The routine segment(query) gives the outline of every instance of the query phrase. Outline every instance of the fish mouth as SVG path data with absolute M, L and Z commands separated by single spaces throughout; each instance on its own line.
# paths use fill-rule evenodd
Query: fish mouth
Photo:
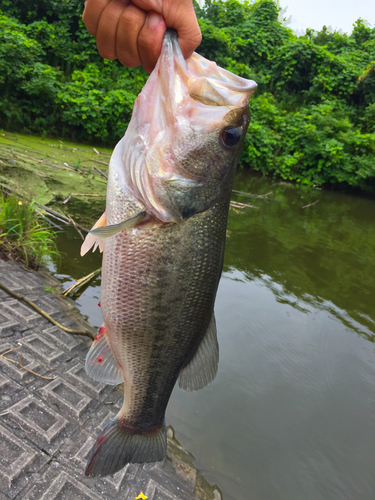
M 173 54 L 173 60 L 178 63 L 182 74 L 186 72 L 184 70 L 186 66 L 187 74 L 186 78 L 190 97 L 196 101 L 211 106 L 234 106 L 238 108 L 244 107 L 248 105 L 250 98 L 257 86 L 254 81 L 245 79 L 234 74 L 220 67 L 215 63 L 194 52 L 186 62 L 183 58 L 177 39 L 177 32 L 172 29 L 168 29 L 165 34 L 163 44 L 163 49 Z
M 166 200 L 170 198 L 163 185 L 177 175 L 192 177 L 183 163 L 188 156 L 187 149 L 194 149 L 194 142 L 201 137 L 210 137 L 217 142 L 218 131 L 228 124 L 228 117 L 234 115 L 240 116 L 246 113 L 249 100 L 257 86 L 255 82 L 233 74 L 196 53 L 185 61 L 178 43 L 177 31 L 169 29 L 165 33 L 160 57 L 144 88 L 135 101 L 132 119 L 125 136 L 123 144 L 123 156 L 126 184 L 136 198 L 145 206 L 146 210 L 163 222 L 178 222 L 182 218 Z M 201 168 L 200 172 L 193 172 L 193 177 L 199 182 L 201 178 L 207 178 L 211 175 L 218 179 L 222 177 L 222 173 L 205 173 Z M 181 145 L 185 141 L 187 150 L 181 153 Z
M 220 67 L 215 63 L 194 52 L 190 58 L 185 61 L 178 43 L 177 32 L 172 29 L 168 29 L 164 36 L 162 51 L 157 70 L 160 78 L 166 77 L 167 86 L 163 88 L 165 97 L 169 99 L 173 98 L 176 104 L 182 103 L 187 94 L 195 101 L 210 106 L 243 108 L 247 106 L 251 96 L 257 87 L 255 82 L 236 75 Z

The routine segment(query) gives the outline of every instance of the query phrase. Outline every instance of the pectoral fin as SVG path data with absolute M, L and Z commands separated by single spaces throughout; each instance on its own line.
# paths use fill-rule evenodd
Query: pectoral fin
M 89 232 L 86 237 L 81 247 L 80 255 L 83 256 L 93 247 L 94 252 L 98 246 L 101 253 L 104 248 L 104 241 L 96 237 Z M 106 226 L 107 222 L 106 217 L 106 213 L 105 211 L 93 227 L 93 229 L 103 226 Z
M 217 340 L 217 332 L 214 314 L 213 313 L 208 329 L 199 346 L 194 356 L 187 366 L 180 371 L 179 380 L 179 387 L 186 391 L 192 391 L 199 390 L 203 388 L 213 381 L 217 373 L 219 357 L 219 348 Z
M 141 212 L 133 217 L 117 224 L 107 226 L 97 227 L 92 229 L 89 234 L 102 239 L 106 239 L 111 237 L 121 231 L 125 229 L 133 228 L 144 220 L 146 216 L 146 212 Z

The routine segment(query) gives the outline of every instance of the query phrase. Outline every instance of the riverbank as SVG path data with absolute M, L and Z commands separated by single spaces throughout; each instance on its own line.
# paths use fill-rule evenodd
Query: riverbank
M 100 148 L 45 138 L 2 132 L 0 136 L 0 187 L 7 192 L 15 193 L 22 198 L 30 200 L 37 200 L 41 211 L 45 213 L 46 209 L 58 212 L 55 216 L 52 211 L 46 214 L 47 218 L 57 226 L 61 225 L 61 217 L 75 220 L 86 227 L 91 227 L 92 223 L 96 221 L 97 213 L 104 212 L 108 167 L 111 151 L 104 148 Z
M 84 476 L 86 458 L 97 436 L 108 422 L 120 409 L 123 397 L 121 386 L 113 387 L 96 382 L 88 377 L 84 369 L 84 360 L 91 341 L 89 337 L 70 335 L 52 324 L 29 306 L 0 289 L 0 464 L 0 497 L 13 500 L 60 499 L 67 500 L 81 498 L 87 500 L 112 499 L 133 500 L 142 493 L 150 500 L 220 500 L 222 496 L 217 486 L 211 487 L 198 472 L 193 463 L 194 458 L 175 440 L 173 428 L 168 427 L 168 452 L 165 461 L 154 464 L 130 464 L 110 478 L 88 478 Z M 19 295 L 25 296 L 61 324 L 69 328 L 94 331 L 71 301 L 59 297 L 59 283 L 48 274 L 28 271 L 22 266 L 13 262 L 0 260 L 0 282 Z

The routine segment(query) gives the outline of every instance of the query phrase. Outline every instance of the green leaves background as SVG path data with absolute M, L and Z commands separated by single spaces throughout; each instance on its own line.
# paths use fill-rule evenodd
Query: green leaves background
M 196 3 L 195 7 L 203 35 L 199 53 L 231 71 L 256 81 L 259 86 L 250 103 L 251 121 L 240 165 L 287 180 L 318 186 L 331 185 L 341 189 L 356 188 L 369 192 L 375 192 L 375 28 L 370 28 L 361 20 L 357 21 L 350 36 L 323 28 L 319 33 L 309 29 L 305 35 L 298 37 L 279 19 L 279 7 L 273 0 L 259 0 L 253 3 L 234 0 L 207 0 L 203 8 Z M 87 33 L 81 20 L 82 0 L 34 0 L 32 5 L 22 0 L 0 0 L 0 126 L 9 130 L 68 137 L 77 140 L 113 145 L 123 135 L 130 118 L 134 100 L 147 79 L 147 74 L 140 68 L 131 69 L 123 67 L 116 61 L 105 61 L 98 55 L 94 38 Z

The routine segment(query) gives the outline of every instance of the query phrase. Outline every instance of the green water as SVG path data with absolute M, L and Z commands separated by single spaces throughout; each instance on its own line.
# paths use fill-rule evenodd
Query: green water
M 375 493 L 375 306 L 375 200 L 321 190 L 307 190 L 239 174 L 234 189 L 259 194 L 271 192 L 269 201 L 233 195 L 233 199 L 259 207 L 230 212 L 224 270 L 216 302 L 216 314 L 220 347 L 219 373 L 214 383 L 198 393 L 187 393 L 175 388 L 167 412 L 167 423 L 174 426 L 178 438 L 196 458 L 196 464 L 208 481 L 219 485 L 226 500 L 373 500 Z M 100 266 L 100 254 L 90 254 L 81 260 L 78 253 L 80 237 L 71 230 L 59 236 L 58 245 L 66 254 L 56 272 L 67 283 L 86 274 Z M 76 301 L 82 311 L 96 327 L 101 325 L 100 309 L 97 305 L 100 292 L 99 278 Z M 301 208 L 318 200 L 313 206 Z

